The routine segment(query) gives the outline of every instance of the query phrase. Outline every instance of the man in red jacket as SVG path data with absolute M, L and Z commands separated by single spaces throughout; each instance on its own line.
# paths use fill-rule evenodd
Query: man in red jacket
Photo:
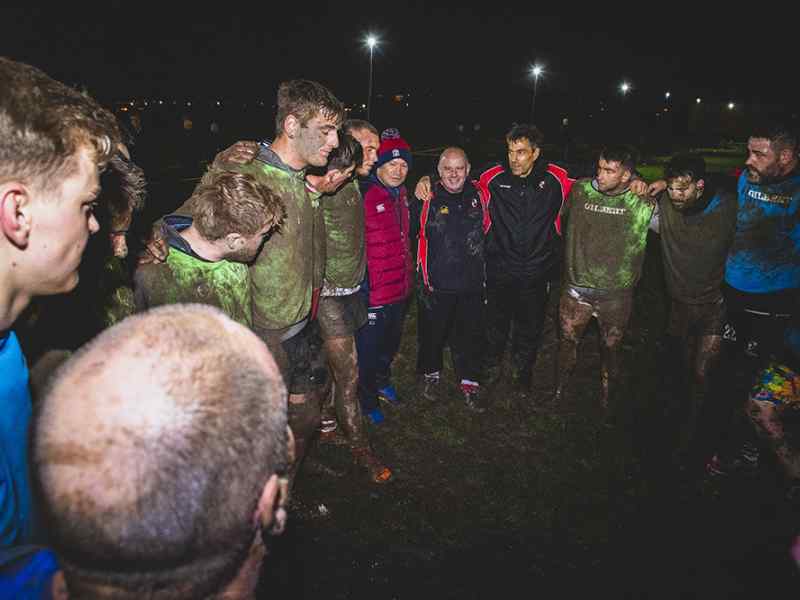
M 382 133 L 377 160 L 369 177 L 362 181 L 362 194 L 364 198 L 367 277 L 361 293 L 368 294 L 368 322 L 357 332 L 356 339 L 359 361 L 359 391 L 364 412 L 376 424 L 384 419 L 378 404 L 378 398 L 393 404 L 399 404 L 398 394 L 391 382 L 391 364 L 399 347 L 407 304 L 412 288 L 412 265 L 409 243 L 409 210 L 405 182 L 411 163 L 410 147 L 396 129 L 387 129 Z

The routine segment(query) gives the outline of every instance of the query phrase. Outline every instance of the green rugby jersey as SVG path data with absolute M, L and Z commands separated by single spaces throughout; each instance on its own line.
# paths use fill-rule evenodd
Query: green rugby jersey
M 568 219 L 565 234 L 565 278 L 568 283 L 576 286 L 607 290 L 620 290 L 632 288 L 639 279 L 643 262 L 649 225 L 654 209 L 654 204 L 628 190 L 616 195 L 607 195 L 597 190 L 593 180 L 585 179 L 576 182 L 573 186 L 562 213 Z

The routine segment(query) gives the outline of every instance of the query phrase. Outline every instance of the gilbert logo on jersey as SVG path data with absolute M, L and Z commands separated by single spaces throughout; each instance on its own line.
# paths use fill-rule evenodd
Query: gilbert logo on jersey
M 605 214 L 618 215 L 623 215 L 627 212 L 627 208 L 617 207 L 610 207 L 597 204 L 586 204 L 585 209 L 592 212 Z

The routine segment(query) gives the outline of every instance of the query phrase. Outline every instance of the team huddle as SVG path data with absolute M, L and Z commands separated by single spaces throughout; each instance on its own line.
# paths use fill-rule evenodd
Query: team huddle
M 742 441 L 723 418 L 729 449 L 700 426 L 708 398 L 723 397 L 738 424 L 749 415 L 793 478 L 800 480 L 800 465 L 785 437 L 782 414 L 798 401 L 798 393 L 742 396 L 726 387 L 723 371 L 749 357 L 751 384 L 758 373 L 800 382 L 800 176 L 797 135 L 778 124 L 751 132 L 745 168 L 736 182 L 709 173 L 702 157 L 684 152 L 670 158 L 661 180 L 648 183 L 638 174 L 636 152 L 625 146 L 606 146 L 593 164 L 580 167 L 547 162 L 542 132 L 531 124 L 515 124 L 505 135 L 508 157 L 474 170 L 464 148 L 445 147 L 434 171 L 407 188 L 413 149 L 396 128 L 379 131 L 366 120 L 345 119 L 344 105 L 324 85 L 306 79 L 283 82 L 278 89 L 274 140 L 237 143 L 217 155 L 188 199 L 156 222 L 133 274 L 121 267 L 127 233 L 142 208 L 145 176 L 135 164 L 136 148 L 111 112 L 32 67 L 0 57 L 0 402 L 0 589 L 31 599 L 44 590 L 81 597 L 251 597 L 272 535 L 282 530 L 293 481 L 315 439 L 345 443 L 355 463 L 373 484 L 389 484 L 394 474 L 370 444 L 368 427 L 386 421 L 385 406 L 443 401 L 444 351 L 448 346 L 465 409 L 479 417 L 491 410 L 494 385 L 509 383 L 523 403 L 540 401 L 532 390 L 551 290 L 558 286 L 558 346 L 551 399 L 561 403 L 571 394 L 580 341 L 595 318 L 602 347 L 598 405 L 607 414 L 623 400 L 622 344 L 634 307 L 650 232 L 657 233 L 670 308 L 665 343 L 685 360 L 690 405 L 678 454 L 681 464 L 723 470 Z M 412 298 L 417 310 L 416 388 L 397 387 L 391 372 Z M 92 272 L 81 261 L 92 234 L 107 252 Z M 23 353 L 25 332 L 41 341 L 41 358 L 29 372 Z M 42 303 L 36 321 L 22 327 L 33 298 L 66 293 L 62 304 Z

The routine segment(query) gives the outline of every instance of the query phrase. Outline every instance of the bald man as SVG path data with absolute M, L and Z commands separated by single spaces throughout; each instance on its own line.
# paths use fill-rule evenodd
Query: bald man
M 487 220 L 477 183 L 468 179 L 470 164 L 462 148 L 451 147 L 443 150 L 438 165 L 440 179 L 433 187 L 431 200 L 413 202 L 412 235 L 416 234 L 417 244 L 418 358 L 417 362 L 419 395 L 429 400 L 436 400 L 440 386 L 444 345 L 449 342 L 457 377 L 467 408 L 479 414 L 486 411 L 486 397 L 480 393 L 481 355 L 485 343 L 484 306 L 485 267 L 484 262 L 484 236 Z
M 262 532 L 284 526 L 288 484 L 284 476 L 289 464 L 290 433 L 286 414 L 287 393 L 275 363 L 265 345 L 251 332 L 210 306 L 186 304 L 160 307 L 128 318 L 102 333 L 59 368 L 47 391 L 33 433 L 34 461 L 55 548 L 62 559 L 69 595 L 82 598 L 252 598 L 266 547 Z

